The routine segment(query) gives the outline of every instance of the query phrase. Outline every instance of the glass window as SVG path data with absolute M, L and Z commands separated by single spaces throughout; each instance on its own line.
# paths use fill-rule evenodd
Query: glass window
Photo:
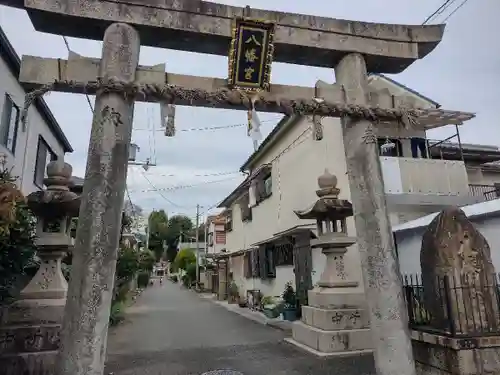
M 39 137 L 37 149 L 37 154 L 35 166 L 34 179 L 34 183 L 40 188 L 42 188 L 44 184 L 43 181 L 47 176 L 46 168 L 49 162 L 57 160 L 57 156 L 50 148 L 46 142 L 40 135 Z
M 0 143 L 8 149 L 13 154 L 15 154 L 15 150 L 17 138 L 18 128 L 20 116 L 20 109 L 13 101 L 10 95 L 5 94 L 5 96 L 1 120 L 0 125 Z

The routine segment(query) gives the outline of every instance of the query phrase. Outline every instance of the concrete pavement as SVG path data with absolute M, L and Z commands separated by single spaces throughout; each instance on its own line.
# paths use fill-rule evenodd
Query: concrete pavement
M 110 330 L 108 341 L 108 359 L 105 373 L 118 375 L 198 375 L 212 370 L 228 369 L 239 371 L 245 375 L 331 375 L 335 374 L 350 375 L 374 374 L 373 361 L 371 357 L 367 356 L 357 358 L 319 359 L 284 342 L 284 332 L 260 324 L 249 320 L 209 301 L 201 299 L 193 293 L 167 281 L 162 286 L 156 285 L 145 290 L 134 305 L 129 309 L 124 323 Z

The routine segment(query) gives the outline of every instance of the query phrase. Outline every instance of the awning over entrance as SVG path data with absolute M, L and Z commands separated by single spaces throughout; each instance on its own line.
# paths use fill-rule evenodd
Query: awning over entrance
M 292 227 L 280 232 L 275 233 L 272 237 L 257 242 L 250 245 L 253 247 L 257 247 L 262 245 L 279 241 L 286 237 L 291 237 L 299 235 L 303 233 L 309 232 L 312 239 L 317 238 L 316 231 L 316 226 L 313 224 L 302 224 L 304 225 L 299 225 Z

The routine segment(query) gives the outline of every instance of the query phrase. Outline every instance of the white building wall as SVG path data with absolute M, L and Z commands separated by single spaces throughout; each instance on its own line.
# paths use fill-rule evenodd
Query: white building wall
M 38 111 L 35 106 L 31 106 L 28 115 L 28 122 L 26 131 L 23 131 L 21 122 L 19 126 L 16 143 L 15 156 L 6 148 L 0 145 L 0 154 L 6 155 L 7 159 L 7 166 L 13 167 L 12 174 L 19 177 L 18 183 L 22 192 L 26 195 L 41 188 L 34 184 L 34 178 L 37 149 L 39 135 L 41 135 L 54 153 L 60 158 L 64 158 L 64 150 L 63 146 L 56 138 Z M 17 77 L 13 76 L 4 60 L 0 58 L 0 116 L 3 109 L 6 92 L 10 95 L 17 106 L 22 109 L 24 105 L 25 92 L 18 82 Z

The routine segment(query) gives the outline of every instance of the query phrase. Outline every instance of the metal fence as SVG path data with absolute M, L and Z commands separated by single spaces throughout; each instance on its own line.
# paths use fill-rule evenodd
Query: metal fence
M 495 199 L 500 198 L 500 188 L 498 188 L 492 185 L 469 184 L 470 195 L 483 198 L 486 201 L 494 200 Z
M 404 275 L 404 288 L 410 327 L 412 329 L 429 332 L 452 337 L 475 337 L 493 335 L 500 335 L 500 306 L 499 275 L 484 276 L 479 274 L 471 276 L 466 275 L 454 276 L 433 277 L 427 278 L 420 275 Z

